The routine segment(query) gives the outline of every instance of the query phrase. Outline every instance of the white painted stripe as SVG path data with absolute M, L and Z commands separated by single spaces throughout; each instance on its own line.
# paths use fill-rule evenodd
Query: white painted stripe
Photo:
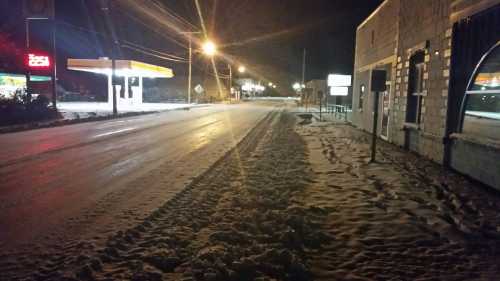
M 107 136 L 115 134 L 120 133 L 137 129 L 137 127 L 129 127 L 131 128 L 127 128 L 118 130 L 105 133 L 99 134 L 92 137 L 95 138 Z

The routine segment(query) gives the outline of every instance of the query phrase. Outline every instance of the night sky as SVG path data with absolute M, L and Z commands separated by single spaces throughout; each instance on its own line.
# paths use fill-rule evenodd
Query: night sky
M 324 79 L 328 72 L 352 73 L 354 57 L 354 43 L 356 26 L 380 4 L 381 0 L 199 0 L 209 36 L 222 46 L 221 51 L 241 62 L 260 75 L 278 84 L 290 86 L 293 81 L 300 80 L 303 48 L 307 50 L 306 80 L 313 79 Z M 202 30 L 194 0 L 119 0 L 115 6 L 111 18 L 119 38 L 146 48 L 182 57 L 187 57 L 186 40 L 167 27 L 166 22 L 174 22 L 178 28 L 186 30 L 193 29 Z M 97 0 L 56 0 L 57 35 L 59 59 L 59 67 L 64 67 L 65 57 L 94 58 L 100 56 L 109 56 L 109 38 L 102 11 Z M 14 37 L 22 47 L 23 25 L 19 21 L 19 0 L 2 0 L 0 9 L 2 33 L 14 33 Z M 179 77 L 186 74 L 186 64 L 163 60 L 122 47 L 121 57 L 140 60 L 173 68 Z M 212 71 L 206 59 L 195 56 L 195 75 L 203 75 Z M 140 11 L 137 6 L 143 7 L 143 10 L 154 10 L 155 18 Z M 162 2 L 166 9 L 155 9 L 154 2 Z M 224 72 L 223 62 L 219 62 L 220 71 Z

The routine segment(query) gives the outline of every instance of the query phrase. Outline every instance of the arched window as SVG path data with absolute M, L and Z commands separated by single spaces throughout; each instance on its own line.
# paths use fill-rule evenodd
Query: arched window
M 483 57 L 476 68 L 473 75 L 470 79 L 462 107 L 462 133 L 480 137 L 484 137 L 496 140 L 500 140 L 500 40 L 496 45 L 487 52 Z

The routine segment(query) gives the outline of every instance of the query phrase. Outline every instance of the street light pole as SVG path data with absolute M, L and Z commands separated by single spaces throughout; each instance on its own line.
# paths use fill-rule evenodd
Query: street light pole
M 303 52 L 302 69 L 302 85 L 306 84 L 305 83 L 305 79 L 306 65 L 306 48 L 304 48 Z
M 188 95 L 188 104 L 192 103 L 191 102 L 192 76 L 192 54 L 193 56 L 192 47 L 192 35 L 202 33 L 198 31 L 189 31 L 187 32 L 181 32 L 181 34 L 184 34 L 188 36 L 188 53 L 189 59 L 188 74 L 188 87 L 187 91 Z
M 229 70 L 229 100 L 231 100 L 232 88 L 232 69 L 231 64 L 228 64 Z
M 192 84 L 191 86 L 192 80 L 192 39 L 190 35 L 189 38 L 189 57 L 188 82 L 188 104 L 191 104 L 191 92 Z

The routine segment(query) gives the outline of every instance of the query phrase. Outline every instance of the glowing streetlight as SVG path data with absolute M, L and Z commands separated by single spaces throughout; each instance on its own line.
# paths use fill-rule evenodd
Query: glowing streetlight
M 268 85 L 269 87 L 273 87 L 273 83 L 271 82 L 269 82 Z
M 292 87 L 293 89 L 297 91 L 301 89 L 301 84 L 297 82 L 293 84 Z
M 204 54 L 211 57 L 215 55 L 217 51 L 217 47 L 216 46 L 212 41 L 209 40 L 202 44 L 202 50 Z
M 245 73 L 246 71 L 246 67 L 242 65 L 238 67 L 238 72 L 241 73 Z

